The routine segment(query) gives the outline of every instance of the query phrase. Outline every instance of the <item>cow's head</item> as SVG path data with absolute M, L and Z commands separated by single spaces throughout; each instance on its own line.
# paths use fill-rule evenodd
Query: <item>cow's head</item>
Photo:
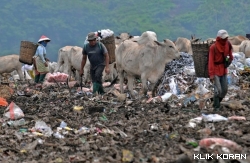
M 161 43 L 157 41 L 154 41 L 160 46 L 162 46 L 163 51 L 163 55 L 165 56 L 163 56 L 168 62 L 175 59 L 179 59 L 180 58 L 180 54 L 177 48 L 174 43 L 170 40 L 168 39 L 166 39 L 162 42 L 164 43 Z

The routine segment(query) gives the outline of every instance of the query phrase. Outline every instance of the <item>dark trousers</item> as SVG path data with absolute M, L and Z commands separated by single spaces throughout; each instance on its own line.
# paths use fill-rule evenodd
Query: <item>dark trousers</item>
M 102 84 L 102 74 L 105 67 L 104 65 L 100 65 L 98 66 L 94 69 L 90 69 L 90 73 L 93 84 L 94 83 Z
M 103 89 L 102 82 L 102 74 L 105 66 L 101 65 L 99 67 L 98 65 L 95 69 L 91 69 L 90 72 L 90 74 L 92 79 L 93 87 L 93 94 L 97 93 L 99 94 L 103 94 L 105 93 Z
M 225 76 L 215 76 L 214 79 L 214 102 L 213 106 L 215 109 L 219 109 L 220 107 L 220 103 L 226 95 L 228 90 L 228 88 L 227 75 L 223 75 Z
M 35 83 L 42 83 L 44 81 L 46 74 L 41 74 L 39 73 L 35 75 Z

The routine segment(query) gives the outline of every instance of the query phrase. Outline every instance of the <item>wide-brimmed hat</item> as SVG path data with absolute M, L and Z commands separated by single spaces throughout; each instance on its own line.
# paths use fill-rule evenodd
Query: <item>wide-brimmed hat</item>
M 230 37 L 229 36 L 227 31 L 222 29 L 223 30 L 219 30 L 217 34 L 217 37 L 219 37 L 223 39 L 228 38 L 226 37 Z
M 90 41 L 94 40 L 98 37 L 97 36 L 94 32 L 90 32 L 88 35 L 87 40 Z
M 44 41 L 50 42 L 51 41 L 47 36 L 43 35 L 42 35 L 38 41 L 39 44 L 41 42 Z

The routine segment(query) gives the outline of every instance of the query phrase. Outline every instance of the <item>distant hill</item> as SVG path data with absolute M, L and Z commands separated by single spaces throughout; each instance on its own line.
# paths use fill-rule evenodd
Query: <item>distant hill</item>
M 70 1 L 48 0 L 39 1 L 21 0 L 1 0 L 0 3 L 0 32 L 1 36 L 0 43 L 1 56 L 19 52 L 20 40 L 27 40 L 36 42 L 42 34 L 48 36 L 52 40 L 47 49 L 48 57 L 53 61 L 57 61 L 57 53 L 59 48 L 68 45 L 82 46 L 87 33 L 103 29 L 110 29 L 117 35 L 122 32 L 128 32 L 133 35 L 139 35 L 143 32 L 149 30 L 155 31 L 159 41 L 168 38 L 175 41 L 178 36 L 189 38 L 193 34 L 200 38 L 205 39 L 210 37 L 214 37 L 219 29 L 227 29 L 230 35 L 244 35 L 250 32 L 249 20 L 250 10 L 250 3 L 246 0 L 240 0 L 236 1 L 232 0 L 174 0 L 159 0 L 155 1 L 147 0 L 128 0 L 124 1 L 116 0 L 78 0 Z

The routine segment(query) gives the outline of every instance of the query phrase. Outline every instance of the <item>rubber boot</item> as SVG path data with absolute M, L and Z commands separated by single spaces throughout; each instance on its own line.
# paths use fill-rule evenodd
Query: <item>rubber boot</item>
M 94 82 L 93 85 L 93 94 L 94 94 L 98 93 L 99 87 L 98 83 Z
M 40 74 L 36 75 L 35 74 L 35 78 L 34 81 L 35 79 L 35 83 L 39 83 Z
M 223 99 L 224 98 L 219 98 L 219 102 L 221 102 Z
M 42 83 L 44 81 L 46 74 L 40 74 L 39 83 Z
M 105 93 L 103 88 L 102 84 L 97 83 L 99 86 L 98 93 L 102 95 Z
M 219 97 L 214 97 L 214 101 L 213 108 L 214 106 L 214 111 L 219 111 L 220 109 L 220 101 Z

